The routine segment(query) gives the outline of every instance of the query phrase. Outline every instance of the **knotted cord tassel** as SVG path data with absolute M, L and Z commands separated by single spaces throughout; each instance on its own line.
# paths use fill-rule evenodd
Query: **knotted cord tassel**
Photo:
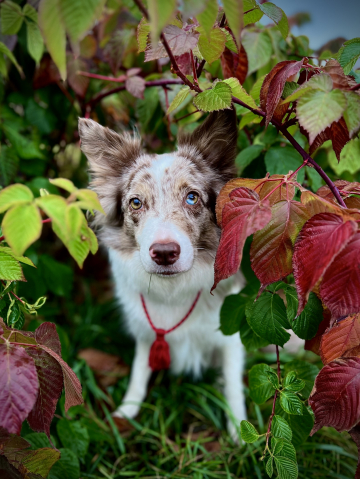
M 165 339 L 165 335 L 166 331 L 160 329 L 156 331 L 156 338 L 151 347 L 149 357 L 149 364 L 150 368 L 154 371 L 159 371 L 163 369 L 169 369 L 171 360 L 170 356 L 170 352 L 169 345 Z

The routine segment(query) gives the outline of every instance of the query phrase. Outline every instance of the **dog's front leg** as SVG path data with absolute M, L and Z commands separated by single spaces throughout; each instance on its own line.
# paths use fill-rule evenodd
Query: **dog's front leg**
M 228 431 L 232 438 L 237 442 L 239 441 L 239 436 L 238 432 L 241 421 L 247 419 L 244 391 L 242 379 L 244 366 L 244 348 L 239 338 L 239 341 L 234 341 L 233 343 L 224 345 L 223 350 L 223 365 L 224 387 L 224 394 L 230 407 L 233 417 L 228 416 L 227 427 Z
M 121 405 L 114 411 L 113 416 L 123 418 L 134 418 L 139 412 L 141 404 L 146 396 L 148 382 L 151 375 L 151 369 L 148 364 L 149 360 L 149 354 L 151 343 L 143 340 L 139 340 L 136 342 L 135 355 L 131 372 L 129 385 Z

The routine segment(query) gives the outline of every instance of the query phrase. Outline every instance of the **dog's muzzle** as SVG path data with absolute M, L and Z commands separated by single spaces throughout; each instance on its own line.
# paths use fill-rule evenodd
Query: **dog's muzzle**
M 167 243 L 154 243 L 150 246 L 149 251 L 150 256 L 153 261 L 157 264 L 163 266 L 167 266 L 172 265 L 179 259 L 181 251 L 180 244 L 173 242 Z

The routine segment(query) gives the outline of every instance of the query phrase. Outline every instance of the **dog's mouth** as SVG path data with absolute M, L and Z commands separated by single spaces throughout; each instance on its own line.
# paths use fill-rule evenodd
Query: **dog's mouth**
M 182 273 L 182 271 L 160 271 L 162 272 L 157 272 L 156 275 L 161 276 L 174 276 Z

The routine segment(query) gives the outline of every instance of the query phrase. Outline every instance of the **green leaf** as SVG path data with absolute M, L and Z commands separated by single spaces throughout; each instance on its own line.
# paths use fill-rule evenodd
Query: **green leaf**
M 265 162 L 266 170 L 272 175 L 277 174 L 279 175 L 288 174 L 289 170 L 294 171 L 303 163 L 301 155 L 291 146 L 273 146 L 265 153 Z M 297 175 L 297 179 L 300 184 L 304 182 L 304 171 L 302 168 Z
M 12 52 L 8 49 L 4 43 L 0 42 L 0 57 L 1 55 L 1 54 L 5 54 L 7 56 L 17 69 L 22 77 L 23 77 L 23 73 L 22 68 L 21 68 Z
M 263 13 L 257 4 L 255 8 L 254 6 L 252 10 L 250 9 L 246 10 L 245 5 L 244 3 L 244 11 L 246 11 L 249 13 L 244 14 L 244 27 L 250 24 L 252 24 L 257 22 L 262 18 L 264 14 Z M 250 10 L 252 11 L 247 11 Z
M 315 335 L 318 329 L 319 325 L 323 318 L 323 310 L 321 302 L 314 293 L 310 293 L 309 299 L 302 313 L 297 318 L 298 300 L 297 292 L 295 288 L 289 285 L 285 290 L 287 306 L 287 316 L 294 332 L 302 339 L 312 339 Z
M 360 37 L 358 37 L 353 39 L 346 41 L 343 46 L 339 52 L 340 54 L 338 59 L 340 64 L 343 68 L 346 75 L 349 74 L 355 64 L 360 56 Z
M 8 122 L 7 124 L 2 124 L 2 128 L 6 135 L 8 139 L 11 143 L 15 149 L 19 157 L 23 159 L 45 159 L 44 155 L 41 151 L 37 142 L 32 139 L 27 137 L 15 130 L 13 126 L 10 126 Z
M 172 102 L 171 103 L 166 113 L 168 115 L 171 113 L 176 109 L 177 109 L 190 93 L 190 89 L 188 86 L 184 86 L 176 95 Z
M 279 455 L 287 458 L 295 462 L 296 464 L 296 451 L 294 447 L 291 443 L 291 442 L 285 439 L 281 439 L 282 443 L 281 453 Z M 279 440 L 278 438 L 274 438 L 271 440 Z
M 225 48 L 226 40 L 226 36 L 219 27 L 212 28 L 208 36 L 202 27 L 198 27 L 197 30 L 200 34 L 198 44 L 198 48 L 201 54 L 206 61 L 210 64 L 219 58 L 223 52 Z
M 344 113 L 344 118 L 349 131 L 350 138 L 352 138 L 355 134 L 359 132 L 360 126 L 360 96 L 353 92 L 344 92 L 347 99 L 347 108 Z
M 317 135 L 323 131 L 335 121 L 338 121 L 347 107 L 347 101 L 343 92 L 337 89 L 327 92 L 319 90 L 311 90 L 307 92 L 298 100 L 297 107 L 297 117 L 301 126 L 306 129 L 309 134 L 309 143 L 312 144 Z
M 283 409 L 283 410 L 289 414 L 298 415 L 302 415 L 303 413 L 303 405 L 301 401 L 298 396 L 290 391 L 284 390 L 280 392 L 280 404 Z
M 252 87 L 250 91 L 250 93 L 251 97 L 256 101 L 254 102 L 260 103 L 260 92 L 266 75 L 263 75 L 258 78 Z
M 143 52 L 145 52 L 147 46 L 147 42 L 148 36 L 150 32 L 150 26 L 146 19 L 142 18 L 137 28 L 137 35 L 138 49 L 138 53 Z
M 251 123 L 259 123 L 262 121 L 262 117 L 251 112 L 249 112 L 243 116 L 240 122 L 239 127 L 240 130 L 244 128 L 247 125 Z
M 24 5 L 23 10 L 23 14 L 34 22 L 37 23 L 38 23 L 38 15 L 36 10 L 33 6 L 28 3 Z
M 221 309 L 220 314 L 220 329 L 224 335 L 232 335 L 239 331 L 242 320 L 245 316 L 245 309 L 248 299 L 237 294 L 235 295 L 231 295 L 226 297 Z
M 24 204 L 15 206 L 6 212 L 2 224 L 2 228 L 7 242 L 17 256 L 21 256 L 28 247 L 40 237 L 42 228 L 41 216 L 39 210 L 35 204 Z
M 31 473 L 36 474 L 37 477 L 47 477 L 51 468 L 60 458 L 60 452 L 52 448 L 42 448 L 44 449 L 39 449 L 29 454 L 27 454 L 25 458 L 21 460 L 21 465 L 28 469 Z M 31 475 L 28 476 L 31 477 Z
M 60 3 L 61 17 L 65 25 L 66 30 L 72 43 L 75 43 L 82 39 L 84 35 L 93 25 L 95 21 L 101 13 L 106 0 L 76 0 L 75 2 L 72 0 L 58 0 Z
M 305 386 L 306 385 L 305 381 L 301 379 L 297 379 L 296 374 L 294 371 L 290 371 L 286 376 L 284 382 L 284 388 L 292 392 L 298 392 L 302 390 Z
M 282 37 L 286 40 L 289 32 L 289 27 L 287 18 L 283 10 L 274 4 L 270 2 L 266 2 L 259 5 L 259 7 L 265 15 L 269 17 L 278 27 L 281 33 Z
M 62 419 L 58 421 L 56 427 L 58 435 L 64 447 L 72 450 L 76 455 L 82 459 L 84 458 L 88 449 L 89 443 L 89 437 L 87 429 L 82 425 L 80 421 L 70 421 L 67 419 Z
M 96 236 L 89 226 L 88 228 L 87 226 L 88 239 L 90 246 L 90 252 L 95 255 L 98 250 L 98 242 Z
M 13 206 L 20 205 L 28 203 L 32 201 L 34 197 L 31 191 L 27 186 L 19 184 L 15 184 L 8 187 L 0 191 L 0 213 L 2 213 Z
M 324 185 L 324 182 L 320 176 L 314 168 L 306 166 L 305 168 L 305 172 L 309 182 L 309 184 L 313 192 L 316 192 L 320 187 Z
M 352 174 L 357 173 L 360 169 L 359 154 L 360 156 L 360 139 L 356 138 L 347 143 L 342 150 L 340 154 L 340 162 L 338 162 L 335 154 L 333 150 L 330 151 L 328 155 L 328 160 L 329 164 L 336 174 L 340 176 L 346 171 Z
M 80 475 L 80 468 L 79 461 L 76 455 L 72 450 L 68 449 L 64 449 L 60 448 L 59 450 L 61 454 L 60 460 L 55 463 L 51 469 L 47 479 L 79 479 Z
M 5 35 L 11 35 L 16 34 L 20 30 L 23 20 L 22 10 L 19 5 L 9 0 L 5 0 L 5 2 L 1 4 L 1 33 Z
M 18 329 L 22 329 L 23 326 L 25 321 L 24 313 L 20 307 L 20 302 L 16 300 L 13 298 L 10 305 L 8 312 L 7 311 L 6 323 L 9 327 Z
M 84 216 L 82 216 L 83 222 L 80 230 L 80 234 L 76 237 L 69 240 L 64 243 L 68 249 L 70 254 L 76 261 L 81 269 L 84 261 L 88 255 L 93 241 L 93 234 L 88 227 Z M 59 227 L 54 225 L 54 230 L 57 235 L 62 239 L 58 232 Z
M 273 474 L 273 458 L 271 457 L 270 456 L 266 464 L 266 471 L 269 477 L 271 478 Z
M 271 426 L 271 431 L 274 437 L 282 438 L 291 441 L 292 437 L 292 433 L 291 429 L 289 425 L 285 419 L 278 415 L 274 415 Z
M 242 150 L 237 156 L 235 160 L 235 164 L 237 168 L 238 175 L 242 175 L 241 174 L 248 165 L 252 163 L 252 161 L 259 157 L 264 148 L 263 145 L 252 145 Z
M 55 260 L 50 256 L 45 254 L 40 256 L 39 264 L 38 266 L 44 281 L 48 289 L 57 296 L 65 297 L 69 297 L 73 288 L 74 276 L 72 268 L 67 265 Z
M 329 74 L 325 73 L 321 73 L 310 78 L 310 80 L 304 83 L 288 96 L 283 93 L 286 99 L 280 103 L 285 104 L 296 100 L 304 95 L 308 92 L 312 90 L 320 90 L 326 92 L 330 92 L 333 87 L 333 82 Z
M 19 160 L 13 148 L 6 145 L 1 145 L 0 154 L 0 184 L 3 186 L 8 186 L 12 182 L 16 175 L 18 170 Z
M 203 29 L 206 36 L 210 39 L 210 33 L 215 22 L 217 17 L 218 11 L 218 7 L 217 0 L 207 0 L 206 5 L 202 12 L 197 15 L 197 20 L 199 21 L 200 25 Z
M 6 248 L 0 248 L 0 279 L 8 281 L 25 281 L 22 269 L 20 263 L 10 254 L 2 250 Z
M 98 197 L 95 191 L 88 189 L 79 189 L 75 191 L 75 195 L 80 201 L 76 204 L 83 209 L 94 210 L 94 209 L 100 212 L 105 215 L 105 213 L 98 199 Z
M 72 181 L 68 179 L 64 178 L 57 178 L 55 179 L 49 179 L 50 183 L 53 185 L 63 189 L 68 192 L 71 193 L 75 192 L 77 189 L 74 185 Z
M 231 108 L 231 89 L 226 83 L 222 82 L 217 82 L 211 90 L 207 90 L 199 94 L 194 98 L 193 102 L 196 107 L 200 110 L 205 111 L 215 111 Z
M 34 60 L 38 65 L 42 57 L 44 49 L 44 42 L 39 28 L 37 24 L 31 21 L 26 21 L 27 35 L 27 47 L 30 55 Z
M 283 301 L 277 294 L 273 294 L 269 292 L 263 292 L 257 301 L 253 303 L 252 307 L 247 310 L 247 320 L 250 325 L 256 334 L 274 344 L 282 346 L 290 339 L 290 334 L 286 332 L 284 328 L 289 328 L 289 324 L 286 315 L 286 309 Z
M 150 122 L 153 118 L 156 108 L 159 102 L 159 97 L 158 92 L 156 88 L 146 88 L 144 92 L 144 99 L 137 99 L 135 108 L 137 117 L 143 129 L 146 130 L 148 127 Z
M 254 366 L 253 366 L 249 372 L 249 392 L 250 396 L 256 404 L 262 404 L 267 401 L 270 397 L 274 395 L 275 389 L 268 379 L 269 375 L 276 375 L 275 371 L 269 366 L 265 364 L 259 364 Z
M 239 46 L 241 42 L 240 37 L 242 25 L 243 9 L 243 4 L 242 0 L 223 0 L 222 2 L 224 10 L 229 26 L 232 31 Z
M 272 47 L 271 40 L 269 36 L 266 32 L 259 32 L 249 31 L 245 30 L 243 36 L 242 43 L 247 54 L 248 59 L 249 63 L 248 68 L 248 75 L 258 70 L 269 62 L 272 54 Z
M 57 195 L 50 194 L 39 198 L 36 198 L 35 202 L 46 214 L 46 215 L 52 219 L 54 224 L 57 224 L 60 228 L 64 227 L 65 223 L 65 213 L 68 205 L 65 199 Z
M 230 86 L 232 91 L 232 95 L 242 101 L 249 106 L 255 109 L 257 109 L 258 108 L 254 100 L 246 91 L 240 83 L 238 79 L 236 78 L 229 78 L 222 81 Z
M 268 345 L 270 343 L 265 339 L 259 337 L 252 329 L 245 318 L 243 318 L 240 325 L 240 337 L 243 344 L 247 352 L 255 351 Z
M 40 2 L 38 15 L 39 19 L 39 25 L 47 48 L 52 58 L 59 70 L 62 79 L 66 80 L 66 36 L 65 27 L 62 20 L 61 4 L 61 0 L 43 0 Z
M 240 424 L 240 428 L 241 436 L 242 440 L 247 443 L 252 443 L 258 440 L 260 436 L 255 427 L 249 422 L 245 420 L 242 420 Z
M 315 378 L 319 372 L 319 368 L 317 366 L 306 361 L 299 360 L 295 360 L 289 362 L 284 365 L 284 373 L 286 374 L 291 371 L 294 371 L 299 379 L 303 379 L 305 382 L 305 387 L 302 391 L 301 395 L 307 398 L 309 396 L 314 384 Z
M 274 455 L 278 455 L 282 451 L 284 444 L 284 440 L 280 438 L 272 438 L 271 445 L 272 443 L 272 454 Z
M 296 462 L 293 461 L 285 457 L 281 456 L 275 456 L 274 459 L 279 479 L 297 479 L 298 475 L 298 468 Z
M 225 34 L 226 38 L 226 42 L 225 46 L 231 51 L 234 53 L 238 54 L 238 49 L 233 37 L 229 31 L 224 28 L 221 28 L 221 31 Z
M 69 239 L 77 237 L 80 233 L 80 229 L 82 225 L 83 219 L 83 215 L 81 211 L 78 207 L 76 203 L 75 204 L 71 204 L 67 206 L 65 213 L 65 224 L 67 232 L 67 235 Z
M 176 6 L 176 0 L 148 0 L 148 8 L 150 20 L 150 29 L 152 38 L 152 42 L 155 43 L 158 41 L 161 31 L 165 26 L 171 19 L 175 12 Z

